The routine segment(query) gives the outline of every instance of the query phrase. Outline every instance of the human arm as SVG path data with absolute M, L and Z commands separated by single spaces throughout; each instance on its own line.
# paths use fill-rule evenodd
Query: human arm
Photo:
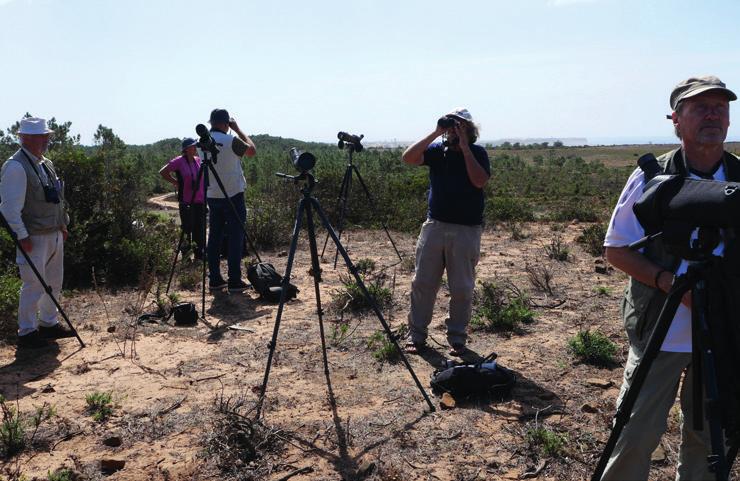
M 470 148 L 470 143 L 467 130 L 458 123 L 455 128 L 458 138 L 460 139 L 459 144 L 464 158 L 467 174 L 470 181 L 475 187 L 479 189 L 483 188 L 491 176 L 478 161 Z
M 245 145 L 244 147 L 235 149 L 235 153 L 241 156 L 245 155 L 248 157 L 252 157 L 256 155 L 256 147 L 253 141 L 247 135 L 242 132 L 237 123 L 232 117 L 229 122 L 229 126 L 237 135 L 237 136 Z M 239 150 L 245 150 L 240 153 Z
M 406 163 L 412 165 L 421 165 L 424 160 L 424 153 L 431 143 L 438 137 L 444 133 L 444 129 L 438 126 L 437 126 L 434 131 L 407 148 L 402 155 L 402 160 Z
M 178 186 L 177 178 L 174 176 L 175 170 L 170 162 L 164 165 L 159 171 L 159 173 L 164 180 L 172 184 L 176 187 Z
M 0 173 L 0 211 L 13 231 L 16 235 L 21 245 L 26 252 L 30 252 L 32 247 L 30 238 L 21 217 L 21 212 L 25 203 L 25 199 L 27 184 L 26 174 L 25 171 L 19 162 L 9 161 L 4 164 Z

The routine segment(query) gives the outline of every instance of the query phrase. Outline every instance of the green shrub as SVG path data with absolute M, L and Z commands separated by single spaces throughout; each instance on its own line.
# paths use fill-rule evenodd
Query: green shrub
M 560 434 L 541 426 L 529 429 L 526 434 L 527 441 L 531 447 L 547 456 L 554 457 L 560 456 L 565 453 L 565 449 L 568 439 L 565 434 Z
M 367 343 L 368 348 L 373 350 L 372 354 L 375 359 L 381 362 L 396 363 L 401 359 L 400 354 L 394 343 L 389 340 L 384 330 L 378 330 L 370 337 Z M 408 327 L 404 324 L 392 333 L 395 339 L 402 339 L 406 337 L 408 333 Z
M 371 273 L 371 272 L 375 270 L 376 264 L 374 260 L 369 258 L 362 258 L 355 262 L 355 266 L 358 272 L 363 275 L 367 275 Z
M 582 222 L 595 222 L 600 220 L 600 214 L 592 203 L 580 199 L 573 202 L 568 202 L 558 208 L 552 215 L 552 220 L 559 221 L 570 221 L 574 220 Z
M 11 457 L 20 452 L 26 447 L 26 433 L 25 424 L 19 411 L 14 407 L 10 405 L 0 395 L 0 410 L 2 413 L 2 420 L 0 424 L 0 449 L 4 457 Z
M 492 223 L 498 221 L 515 221 L 519 222 L 526 221 L 533 221 L 535 218 L 534 211 L 530 202 L 525 199 L 499 196 L 495 196 L 486 200 L 485 215 L 486 219 Z
M 608 366 L 614 364 L 614 356 L 618 350 L 617 345 L 614 343 L 603 334 L 597 331 L 593 332 L 589 330 L 581 330 L 573 337 L 568 340 L 568 347 L 570 352 L 574 355 L 582 362 L 593 365 L 600 366 Z
M 514 332 L 521 329 L 521 324 L 529 324 L 535 321 L 535 313 L 530 309 L 531 304 L 528 296 L 514 285 L 508 282 L 496 283 L 483 280 L 474 294 L 474 311 L 470 322 L 471 328 L 496 332 Z
M 47 477 L 47 481 L 74 481 L 75 477 L 73 471 L 66 469 L 61 469 L 53 472 L 48 472 Z
M 551 259 L 563 262 L 568 260 L 570 254 L 570 250 L 567 246 L 567 244 L 563 241 L 562 236 L 558 234 L 551 239 L 550 244 L 545 246 L 544 249 L 548 257 Z
M 370 301 L 364 294 L 360 286 L 356 281 L 354 277 L 347 274 L 340 274 L 340 281 L 343 287 L 334 292 L 334 297 L 331 303 L 332 307 L 336 310 L 341 310 L 348 309 L 355 312 L 367 311 L 373 308 Z M 374 298 L 378 308 L 382 309 L 389 305 L 392 299 L 392 294 L 389 288 L 385 287 L 385 276 L 377 276 L 373 281 L 360 275 L 366 288 L 370 295 Z
M 32 445 L 39 428 L 42 424 L 56 415 L 54 407 L 45 402 L 41 407 L 36 408 L 33 414 L 27 415 L 23 415 L 17 408 L 8 404 L 4 397 L 0 394 L 0 414 L 2 414 L 2 419 L 0 422 L 0 453 L 4 457 L 11 457 L 22 451 L 28 446 Z
M 595 257 L 601 257 L 604 253 L 604 249 L 603 245 L 607 229 L 607 224 L 598 223 L 590 225 L 583 229 L 582 234 L 575 240 L 579 243 L 583 245 L 584 250 Z
M 112 392 L 99 392 L 97 391 L 86 395 L 86 400 L 88 413 L 90 413 L 95 421 L 100 422 L 107 420 L 113 412 Z
M 7 340 L 14 337 L 17 331 L 17 312 L 20 288 L 22 283 L 14 269 L 8 269 L 5 274 L 0 275 L 0 339 Z

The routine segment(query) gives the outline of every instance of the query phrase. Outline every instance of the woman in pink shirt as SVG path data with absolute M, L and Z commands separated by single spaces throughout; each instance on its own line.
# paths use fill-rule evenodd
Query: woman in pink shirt
M 196 259 L 201 259 L 204 251 L 204 184 L 202 175 L 196 188 L 196 182 L 201 164 L 201 160 L 196 154 L 196 141 L 191 138 L 185 138 L 182 142 L 182 155 L 172 159 L 160 169 L 159 173 L 165 180 L 176 186 L 179 205 L 179 210 L 181 222 L 181 228 L 187 237 L 188 245 L 192 242 L 196 243 L 194 255 Z

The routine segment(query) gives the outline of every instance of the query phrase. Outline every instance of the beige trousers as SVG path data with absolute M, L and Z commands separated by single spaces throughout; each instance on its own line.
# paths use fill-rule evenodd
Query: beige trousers
M 667 427 L 667 420 L 675 401 L 682 373 L 684 374 L 680 389 L 681 427 L 681 442 L 676 477 L 676 481 L 692 481 L 713 480 L 717 477 L 707 470 L 707 457 L 711 451 L 708 421 L 704 421 L 702 431 L 694 431 L 693 426 L 693 376 L 691 364 L 691 353 L 661 352 L 656 356 L 633 409 L 630 419 L 625 426 L 605 469 L 602 481 L 612 480 L 629 481 L 647 480 L 650 467 L 651 456 Z M 631 383 L 631 378 L 642 354 L 631 348 L 625 368 L 623 382 L 617 404 L 618 406 Z
M 408 321 L 411 341 L 419 343 L 423 342 L 428 334 L 428 327 L 431 322 L 437 293 L 441 284 L 443 272 L 446 271 L 450 294 L 449 307 L 449 316 L 446 320 L 448 342 L 452 345 L 464 345 L 467 338 L 466 329 L 470 319 L 475 281 L 475 267 L 479 260 L 482 225 L 471 226 L 447 223 L 429 219 L 422 226 L 416 247 L 415 273 L 412 281 L 411 306 Z

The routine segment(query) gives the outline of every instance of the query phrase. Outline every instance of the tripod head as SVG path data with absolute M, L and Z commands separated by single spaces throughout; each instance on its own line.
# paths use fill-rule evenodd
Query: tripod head
M 309 196 L 318 182 L 312 174 L 307 171 L 303 171 L 300 175 L 294 176 L 283 173 L 277 172 L 275 175 L 284 179 L 293 181 L 296 185 L 303 181 L 304 183 L 300 190 L 305 196 Z

